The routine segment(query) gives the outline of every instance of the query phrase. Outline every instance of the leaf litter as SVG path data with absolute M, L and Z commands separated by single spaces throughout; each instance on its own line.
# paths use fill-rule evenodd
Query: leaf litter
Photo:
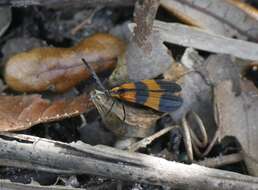
M 8 86 L 3 88 L 0 98 L 0 131 L 21 131 L 27 133 L 36 129 L 36 125 L 44 123 L 51 126 L 53 121 L 58 122 L 60 126 L 68 128 L 59 120 L 74 117 L 80 120 L 75 128 L 76 132 L 68 135 L 75 135 L 76 140 L 96 144 L 106 143 L 111 146 L 121 141 L 125 142 L 124 148 L 133 151 L 169 158 L 179 162 L 192 162 L 213 167 L 217 167 L 231 163 L 238 167 L 237 172 L 245 173 L 245 168 L 237 164 L 243 159 L 249 175 L 258 176 L 256 141 L 257 133 L 256 120 L 257 112 L 256 107 L 257 96 L 256 79 L 242 74 L 248 68 L 255 72 L 255 66 L 250 60 L 257 60 L 257 19 L 256 8 L 242 2 L 229 0 L 217 1 L 161 0 L 160 3 L 163 8 L 158 10 L 159 1 L 147 1 L 137 2 L 135 8 L 134 20 L 136 27 L 130 24 L 128 29 L 128 20 L 132 18 L 132 9 L 129 15 L 119 12 L 115 12 L 113 8 L 102 7 L 89 16 L 93 23 L 100 22 L 94 29 L 103 32 L 103 21 L 96 19 L 100 16 L 102 20 L 108 12 L 124 19 L 125 25 L 115 21 L 110 25 L 110 16 L 107 16 L 107 26 L 113 34 L 127 38 L 124 42 L 109 34 L 98 34 L 88 37 L 92 33 L 92 28 L 81 24 L 85 19 L 82 14 L 72 17 L 72 22 L 57 16 L 55 22 L 60 19 L 60 25 L 64 26 L 64 33 L 55 34 L 56 26 L 46 18 L 54 13 L 49 13 L 48 8 L 39 10 L 44 23 L 43 27 L 49 26 L 43 40 L 39 35 L 35 38 L 49 43 L 56 42 L 55 47 L 44 47 L 45 43 L 37 42 L 29 47 L 21 50 L 8 50 L 8 46 L 2 47 L 3 56 L 2 63 L 5 70 L 4 80 Z M 85 58 L 91 64 L 107 88 L 126 82 L 157 78 L 176 82 L 181 85 L 184 104 L 179 110 L 162 115 L 147 109 L 126 104 L 120 101 L 115 101 L 105 94 L 90 96 L 90 91 L 95 88 L 91 79 L 91 73 L 82 65 L 81 58 Z M 10 30 L 10 36 L 4 35 L 3 42 L 9 43 L 13 35 L 18 38 L 21 33 L 19 28 Z M 241 148 L 223 144 L 223 138 L 229 136 L 233 137 L 239 144 Z M 35 36 L 31 34 L 31 30 L 38 31 L 37 27 L 30 28 L 28 24 L 22 29 L 27 32 L 25 40 Z M 50 127 L 43 133 L 46 138 L 54 129 L 59 133 L 64 132 L 60 128 Z M 88 187 L 91 181 L 81 182 L 75 177 L 76 184 L 71 186 Z M 168 22 L 176 17 L 182 20 L 185 24 Z M 128 186 L 115 182 L 116 186 L 131 189 L 135 183 Z M 59 98 L 51 100 L 49 93 L 58 93 Z M 182 55 L 177 55 L 176 50 L 182 48 L 187 51 Z M 35 13 L 35 8 L 28 7 L 23 10 L 29 10 L 29 14 Z M 80 10 L 76 6 L 71 8 L 71 15 Z M 91 127 L 97 129 L 90 132 L 91 139 L 86 135 Z M 17 68 L 14 73 L 10 72 L 10 65 Z M 72 40 L 72 44 L 66 45 L 65 38 Z M 58 49 L 58 43 L 63 40 L 62 49 Z M 207 136 L 206 143 L 202 146 L 200 142 Z M 85 43 L 75 44 L 86 37 Z M 68 34 L 78 26 L 76 33 Z M 60 15 L 66 14 L 61 10 L 57 9 Z M 19 138 L 10 134 L 8 138 Z M 27 18 L 28 22 L 33 23 L 33 19 Z M 39 76 L 43 70 L 46 75 Z M 241 177 L 234 180 L 241 182 Z M 184 25 L 187 23 L 196 27 Z M 101 136 L 107 140 L 100 140 Z M 146 183 L 152 184 L 148 179 Z M 124 35 L 125 30 L 128 34 Z M 77 132 L 81 134 L 76 136 Z

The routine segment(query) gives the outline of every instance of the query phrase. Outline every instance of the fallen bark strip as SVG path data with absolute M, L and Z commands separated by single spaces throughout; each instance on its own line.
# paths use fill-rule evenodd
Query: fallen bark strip
M 66 170 L 76 174 L 90 174 L 104 176 L 106 177 L 129 181 L 134 181 L 157 185 L 163 185 L 184 189 L 200 189 L 221 190 L 226 189 L 243 190 L 258 189 L 258 178 L 243 175 L 231 172 L 208 168 L 194 164 L 189 165 L 168 161 L 162 158 L 155 157 L 138 153 L 132 153 L 104 146 L 91 146 L 83 143 L 69 144 L 43 139 L 39 139 L 33 143 L 27 142 L 22 142 L 0 139 L 0 158 L 7 160 L 17 160 L 21 163 L 30 163 L 31 167 L 27 169 L 33 169 L 33 166 L 40 166 L 43 168 L 50 168 L 58 170 Z M 5 166 L 5 162 L 0 162 L 1 166 Z
M 95 7 L 100 5 L 107 6 L 133 6 L 136 0 L 128 0 L 124 1 L 118 0 L 71 0 L 73 1 L 69 0 L 1 0 L 0 5 L 1 6 L 23 7 L 31 6 L 32 5 L 45 6 L 54 7 L 62 5 L 63 6 L 68 6 L 77 4 L 78 5 L 82 6 Z
M 258 47 L 257 43 L 248 42 L 246 41 L 229 38 L 222 36 L 206 32 L 206 31 L 193 27 L 181 24 L 175 23 L 170 23 L 158 21 L 155 20 L 153 29 L 161 34 L 161 39 L 164 41 L 180 45 L 187 47 L 191 47 L 202 50 L 217 53 L 229 54 L 240 58 L 252 60 L 258 60 Z
M 0 180 L 0 189 L 3 190 L 85 190 L 81 188 L 66 187 L 64 186 L 43 186 L 36 184 L 29 184 L 15 183 L 8 180 Z

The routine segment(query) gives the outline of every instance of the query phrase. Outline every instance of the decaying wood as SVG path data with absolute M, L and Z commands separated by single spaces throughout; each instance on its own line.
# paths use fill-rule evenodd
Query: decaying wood
M 103 176 L 128 181 L 134 181 L 151 184 L 169 186 L 181 189 L 207 189 L 208 186 L 210 190 L 216 189 L 220 190 L 227 189 L 241 190 L 248 189 L 258 189 L 258 178 L 243 175 L 231 172 L 208 168 L 194 164 L 190 165 L 168 161 L 162 158 L 155 157 L 138 153 L 132 153 L 104 146 L 91 146 L 83 143 L 69 144 L 39 138 L 33 143 L 12 141 L 8 140 L 0 139 L 0 151 L 1 165 L 9 165 L 2 160 L 9 160 L 18 161 L 21 163 L 20 167 L 24 167 L 23 162 L 26 166 L 30 166 L 27 163 L 31 165 L 28 169 L 34 169 L 35 166 L 41 166 L 47 168 L 59 169 L 65 171 L 76 174 L 90 174 Z
M 125 1 L 117 0 L 72 0 L 74 1 L 66 0 L 1 0 L 0 5 L 1 6 L 23 7 L 25 7 L 33 5 L 46 6 L 51 7 L 66 6 L 68 7 L 72 5 L 76 5 L 84 6 L 93 7 L 101 5 L 106 6 L 130 6 L 134 5 L 135 1 L 136 0 L 129 0 Z
M 188 47 L 192 47 L 198 49 L 211 52 L 218 53 L 229 54 L 240 58 L 252 60 L 258 60 L 258 44 L 241 40 L 233 39 L 209 33 L 197 28 L 181 24 L 173 23 L 168 23 L 159 21 L 155 21 L 153 30 L 160 32 L 161 38 L 164 41 Z

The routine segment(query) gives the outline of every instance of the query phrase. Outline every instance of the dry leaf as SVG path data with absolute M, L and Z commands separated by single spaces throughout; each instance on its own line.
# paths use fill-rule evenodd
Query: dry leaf
M 49 90 L 60 92 L 67 91 L 82 80 L 89 78 L 91 74 L 85 67 L 81 60 L 83 58 L 90 63 L 95 70 L 99 72 L 112 68 L 116 65 L 117 58 L 124 50 L 124 43 L 118 39 L 108 34 L 96 34 L 82 41 L 78 44 L 71 48 L 38 48 L 12 56 L 7 62 L 5 70 L 5 79 L 7 84 L 14 90 L 25 92 L 39 92 Z
M 161 3 L 162 6 L 173 13 L 180 18 L 189 23 L 193 25 L 198 26 L 211 32 L 229 37 L 236 37 L 242 39 L 249 39 L 253 41 L 257 41 L 258 37 L 258 21 L 236 5 L 234 3 L 223 0 L 216 1 L 212 0 L 176 0 L 162 0 Z
M 0 131 L 18 131 L 27 129 L 35 125 L 40 123 L 44 123 L 52 121 L 60 120 L 64 118 L 67 118 L 78 115 L 90 109 L 93 105 L 88 96 L 82 95 L 70 100 L 59 100 L 51 102 L 49 100 L 41 98 L 41 95 L 27 95 L 25 96 L 0 96 Z
M 238 97 L 233 89 L 232 81 L 223 81 L 218 84 L 215 88 L 214 94 L 215 102 L 214 100 L 216 121 L 219 128 L 220 135 L 220 139 L 227 136 L 235 137 L 241 145 L 243 151 L 246 164 L 249 171 L 252 175 L 258 176 L 258 151 L 257 147 L 258 141 L 258 125 L 257 127 L 258 119 L 258 93 L 257 89 L 252 82 L 241 80 L 241 93 Z

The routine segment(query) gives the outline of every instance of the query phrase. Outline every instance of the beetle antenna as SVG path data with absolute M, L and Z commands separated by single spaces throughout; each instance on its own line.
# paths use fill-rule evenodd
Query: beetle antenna
M 83 58 L 82 59 L 82 60 L 87 69 L 92 73 L 93 77 L 96 81 L 100 88 L 105 92 L 107 92 L 107 90 L 103 85 L 101 81 L 97 75 L 95 71 L 87 61 Z

